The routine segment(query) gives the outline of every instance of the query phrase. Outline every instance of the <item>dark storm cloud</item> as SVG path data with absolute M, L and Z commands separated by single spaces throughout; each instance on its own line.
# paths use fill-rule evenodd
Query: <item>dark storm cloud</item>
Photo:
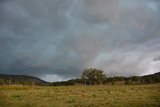
M 94 67 L 105 70 L 108 75 L 140 75 L 148 73 L 157 72 L 159 63 L 153 62 L 153 58 L 160 54 L 160 20 L 160 0 L 33 0 L 1 0 L 0 5 L 0 73 L 25 74 L 40 76 L 45 79 L 48 78 L 55 78 L 60 80 L 64 79 L 77 77 L 81 74 L 81 70 L 87 67 Z

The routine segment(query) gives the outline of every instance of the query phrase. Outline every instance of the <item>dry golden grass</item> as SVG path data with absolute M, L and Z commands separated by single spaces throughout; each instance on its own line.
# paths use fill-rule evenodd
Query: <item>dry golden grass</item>
M 48 87 L 32 86 L 34 87 L 26 86 L 0 86 L 0 107 L 108 107 L 106 106 L 121 107 L 149 107 L 153 106 L 154 107 L 160 107 L 160 84 L 154 84 L 150 85 L 144 85 L 114 86 L 108 86 L 104 85 L 96 86 L 68 86 L 52 87 Z

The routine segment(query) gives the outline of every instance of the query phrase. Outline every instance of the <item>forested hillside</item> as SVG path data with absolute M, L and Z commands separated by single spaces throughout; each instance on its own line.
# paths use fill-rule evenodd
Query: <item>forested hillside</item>
M 141 84 L 149 84 L 160 83 L 160 72 L 157 73 L 143 76 L 139 76 L 123 77 L 117 77 L 119 76 L 105 78 L 101 84 L 112 85 L 132 85 L 136 84 L 134 85 L 138 84 L 136 85 Z M 53 82 L 51 85 L 57 86 L 58 85 L 85 85 L 86 82 L 86 85 L 94 85 L 98 83 L 95 83 L 97 82 L 91 81 L 91 84 L 90 84 L 90 80 L 88 79 L 84 80 L 86 79 L 78 78 L 80 79 L 73 79 L 66 81 L 57 82 Z
M 0 85 L 47 85 L 48 83 L 36 77 L 25 75 L 14 75 L 0 74 Z
M 46 85 L 57 86 L 61 86 L 78 85 L 96 85 L 100 84 L 111 85 L 129 85 L 138 84 L 136 85 L 141 84 L 147 84 L 160 83 L 160 72 L 157 73 L 143 76 L 139 76 L 123 77 L 110 77 L 103 79 L 103 81 L 102 82 L 97 84 L 97 82 L 95 81 L 91 81 L 88 79 L 81 78 L 73 79 L 66 81 L 53 82 L 51 83 L 44 81 L 36 77 L 24 75 L 14 75 L 0 74 L 0 85 Z

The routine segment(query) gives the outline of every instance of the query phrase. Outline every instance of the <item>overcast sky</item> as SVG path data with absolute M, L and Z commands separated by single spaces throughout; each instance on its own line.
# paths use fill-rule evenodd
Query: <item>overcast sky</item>
M 86 68 L 92 67 L 104 70 L 108 76 L 122 76 L 141 75 L 148 74 L 160 71 L 160 0 L 0 0 L 0 73 L 7 74 L 21 74 L 37 76 L 48 81 L 58 81 L 80 77 L 83 69 Z

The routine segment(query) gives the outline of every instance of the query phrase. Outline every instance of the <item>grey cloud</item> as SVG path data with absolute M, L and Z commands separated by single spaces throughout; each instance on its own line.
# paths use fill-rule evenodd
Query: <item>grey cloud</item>
M 160 56 L 153 58 L 153 61 L 160 61 Z
M 105 70 L 108 75 L 122 75 L 126 76 L 133 75 L 139 75 L 151 72 L 157 72 L 157 65 L 152 66 L 153 58 L 160 54 L 160 42 L 159 44 L 160 36 L 160 1 L 158 0 L 66 0 L 17 0 L 1 0 L 0 3 L 0 55 L 0 73 L 25 74 L 33 75 L 45 78 L 47 78 L 42 76 L 54 75 L 48 77 L 73 78 L 80 76 L 81 70 L 87 67 L 96 67 Z

